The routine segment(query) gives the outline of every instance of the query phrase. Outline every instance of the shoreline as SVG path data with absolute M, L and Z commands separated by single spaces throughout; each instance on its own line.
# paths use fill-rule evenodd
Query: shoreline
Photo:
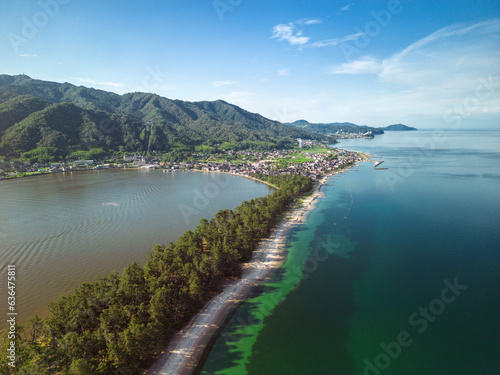
M 347 171 L 359 163 L 355 163 L 340 170 L 328 172 L 315 182 L 312 189 L 312 193 L 303 197 L 297 206 L 291 208 L 273 230 L 268 238 L 261 240 L 257 247 L 254 251 L 250 262 L 243 264 L 243 271 L 240 279 L 232 281 L 225 286 L 223 291 L 207 302 L 200 312 L 193 317 L 190 322 L 173 336 L 167 348 L 159 355 L 150 368 L 144 371 L 142 375 L 161 375 L 168 374 L 189 375 L 197 373 L 201 370 L 202 360 L 208 356 L 211 348 L 210 343 L 214 341 L 241 302 L 256 288 L 270 279 L 286 260 L 286 240 L 288 231 L 305 220 L 306 214 L 314 208 L 318 198 L 324 197 L 321 188 L 330 176 Z M 235 174 L 227 172 L 196 171 L 206 173 L 218 173 Z M 255 178 L 247 177 L 258 182 L 266 183 Z M 237 175 L 243 177 L 247 176 Z
M 190 170 L 184 170 L 181 172 L 192 172 L 205 173 L 226 174 L 234 176 L 242 177 L 248 179 L 261 183 L 265 184 L 277 190 L 279 190 L 280 189 L 276 186 L 266 181 L 260 180 L 254 177 L 246 175 L 229 172 L 213 171 L 209 171 L 193 169 L 188 169 Z

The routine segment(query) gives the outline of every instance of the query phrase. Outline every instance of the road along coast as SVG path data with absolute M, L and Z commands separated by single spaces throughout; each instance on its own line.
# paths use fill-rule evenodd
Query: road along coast
M 242 277 L 227 284 L 222 292 L 206 303 L 202 310 L 180 331 L 175 334 L 166 350 L 155 362 L 151 368 L 144 372 L 144 375 L 189 375 L 193 373 L 204 354 L 210 341 L 223 327 L 230 313 L 249 295 L 252 290 L 270 278 L 283 263 L 286 257 L 286 244 L 287 232 L 294 226 L 303 222 L 307 212 L 314 208 L 315 201 L 322 196 L 321 188 L 329 176 L 345 171 L 349 168 L 326 174 L 316 181 L 311 194 L 301 199 L 296 206 L 289 211 L 268 238 L 262 240 L 254 251 L 251 261 L 243 265 Z

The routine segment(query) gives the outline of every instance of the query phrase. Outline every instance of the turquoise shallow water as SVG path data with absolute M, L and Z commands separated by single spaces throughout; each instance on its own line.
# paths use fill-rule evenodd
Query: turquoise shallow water
M 307 222 L 292 233 L 290 240 L 289 257 L 280 276 L 265 287 L 262 294 L 243 303 L 217 341 L 203 368 L 203 374 L 470 374 L 494 374 L 500 372 L 500 297 L 500 131 L 465 131 L 449 132 L 424 131 L 386 134 L 371 140 L 350 140 L 341 143 L 338 147 L 368 152 L 384 161 L 385 170 L 373 170 L 373 163 L 366 163 L 343 175 L 332 179 L 323 189 L 325 196 L 308 216 Z

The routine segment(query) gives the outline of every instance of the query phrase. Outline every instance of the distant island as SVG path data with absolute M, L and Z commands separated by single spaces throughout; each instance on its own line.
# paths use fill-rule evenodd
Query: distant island
M 394 124 L 381 128 L 379 128 L 385 131 L 416 131 L 417 129 L 418 128 L 411 127 L 401 124 Z
M 351 138 L 372 138 L 376 135 L 380 134 L 384 134 L 384 131 L 411 131 L 418 129 L 411 127 L 401 124 L 396 124 L 383 127 L 372 127 L 365 125 L 358 125 L 353 123 L 347 122 L 317 123 L 310 123 L 307 121 L 302 119 L 291 123 L 286 123 L 286 124 L 302 130 L 333 137 L 336 139 Z

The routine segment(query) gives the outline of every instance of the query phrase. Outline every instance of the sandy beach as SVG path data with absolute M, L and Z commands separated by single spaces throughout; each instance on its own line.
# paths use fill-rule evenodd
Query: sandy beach
M 219 330 L 223 327 L 227 317 L 241 301 L 247 297 L 253 288 L 267 280 L 284 261 L 286 257 L 286 248 L 285 244 L 286 234 L 290 228 L 301 223 L 304 219 L 306 213 L 313 208 L 316 200 L 322 196 L 321 189 L 328 177 L 339 172 L 333 172 L 323 176 L 320 180 L 315 182 L 312 193 L 301 200 L 296 207 L 290 210 L 279 224 L 272 232 L 269 238 L 263 239 L 254 252 L 251 261 L 243 265 L 243 272 L 241 278 L 232 282 L 226 286 L 222 292 L 209 301 L 199 313 L 180 331 L 174 336 L 165 352 L 157 359 L 151 368 L 144 372 L 144 375 L 188 375 L 193 373 L 209 342 Z

